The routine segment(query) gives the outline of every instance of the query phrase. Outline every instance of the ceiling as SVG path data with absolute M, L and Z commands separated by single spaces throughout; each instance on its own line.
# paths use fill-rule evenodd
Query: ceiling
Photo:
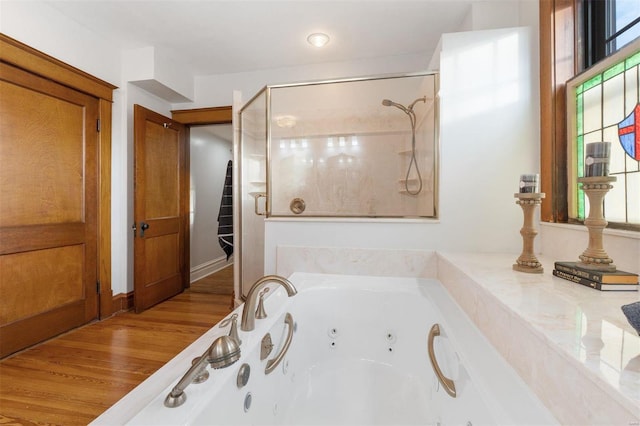
M 168 53 L 190 67 L 195 75 L 209 75 L 248 72 L 257 70 L 413 54 L 425 54 L 429 58 L 436 47 L 441 34 L 459 30 L 472 4 L 480 0 L 291 0 L 287 1 L 267 0 L 260 1 L 230 0 L 146 0 L 51 0 L 45 2 L 67 16 L 113 42 L 123 50 L 151 46 Z M 323 49 L 314 48 L 306 42 L 306 37 L 312 32 L 326 32 L 332 39 Z

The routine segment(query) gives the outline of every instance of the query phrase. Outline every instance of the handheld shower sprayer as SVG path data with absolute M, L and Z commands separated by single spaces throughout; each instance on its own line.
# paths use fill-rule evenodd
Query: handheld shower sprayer
M 383 99 L 382 104 L 384 106 L 394 106 L 400 109 L 406 113 L 409 114 L 413 113 L 413 108 L 417 102 L 425 102 L 426 104 L 426 96 L 423 97 L 415 99 L 408 107 L 392 101 L 388 99 Z
M 401 110 L 408 115 L 411 123 L 412 135 L 412 144 L 411 157 L 405 180 L 405 188 L 408 194 L 413 195 L 418 195 L 422 190 L 423 184 L 422 179 L 416 158 L 415 139 L 416 116 L 413 110 L 414 107 L 417 102 L 426 102 L 426 96 L 422 96 L 424 97 L 418 98 L 406 107 L 403 105 L 392 101 L 388 99 L 382 99 L 382 106 L 393 106 Z M 418 187 L 417 191 L 411 191 L 409 188 L 409 177 L 412 166 L 415 166 L 416 172 L 417 173 Z
M 388 99 L 384 99 L 382 102 L 382 105 L 387 106 L 394 106 L 400 109 L 406 113 L 409 113 L 408 109 L 404 106 Z

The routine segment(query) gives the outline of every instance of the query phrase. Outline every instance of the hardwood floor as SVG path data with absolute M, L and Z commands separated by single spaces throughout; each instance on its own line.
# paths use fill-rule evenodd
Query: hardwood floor
M 230 296 L 187 291 L 140 314 L 128 312 L 77 329 L 0 361 L 0 425 L 11 424 L 47 424 L 76 425 L 89 423 L 195 340 L 230 312 Z
M 200 279 L 190 284 L 191 291 L 196 292 L 211 293 L 215 294 L 232 295 L 234 290 L 233 285 L 233 276 L 234 268 L 232 264 L 214 273 Z

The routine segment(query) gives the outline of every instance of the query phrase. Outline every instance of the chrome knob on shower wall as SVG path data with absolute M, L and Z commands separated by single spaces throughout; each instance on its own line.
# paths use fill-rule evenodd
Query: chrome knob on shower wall
M 300 198 L 295 198 L 291 201 L 290 206 L 290 210 L 295 214 L 299 214 L 303 213 L 306 207 L 304 200 Z

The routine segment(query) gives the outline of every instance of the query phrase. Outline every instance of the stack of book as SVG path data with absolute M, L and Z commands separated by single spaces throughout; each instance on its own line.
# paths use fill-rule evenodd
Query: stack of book
M 606 272 L 608 271 L 597 271 L 581 267 L 578 262 L 555 262 L 554 265 L 553 275 L 565 279 L 569 281 L 603 291 L 638 291 L 639 284 L 638 274 L 621 271 Z

